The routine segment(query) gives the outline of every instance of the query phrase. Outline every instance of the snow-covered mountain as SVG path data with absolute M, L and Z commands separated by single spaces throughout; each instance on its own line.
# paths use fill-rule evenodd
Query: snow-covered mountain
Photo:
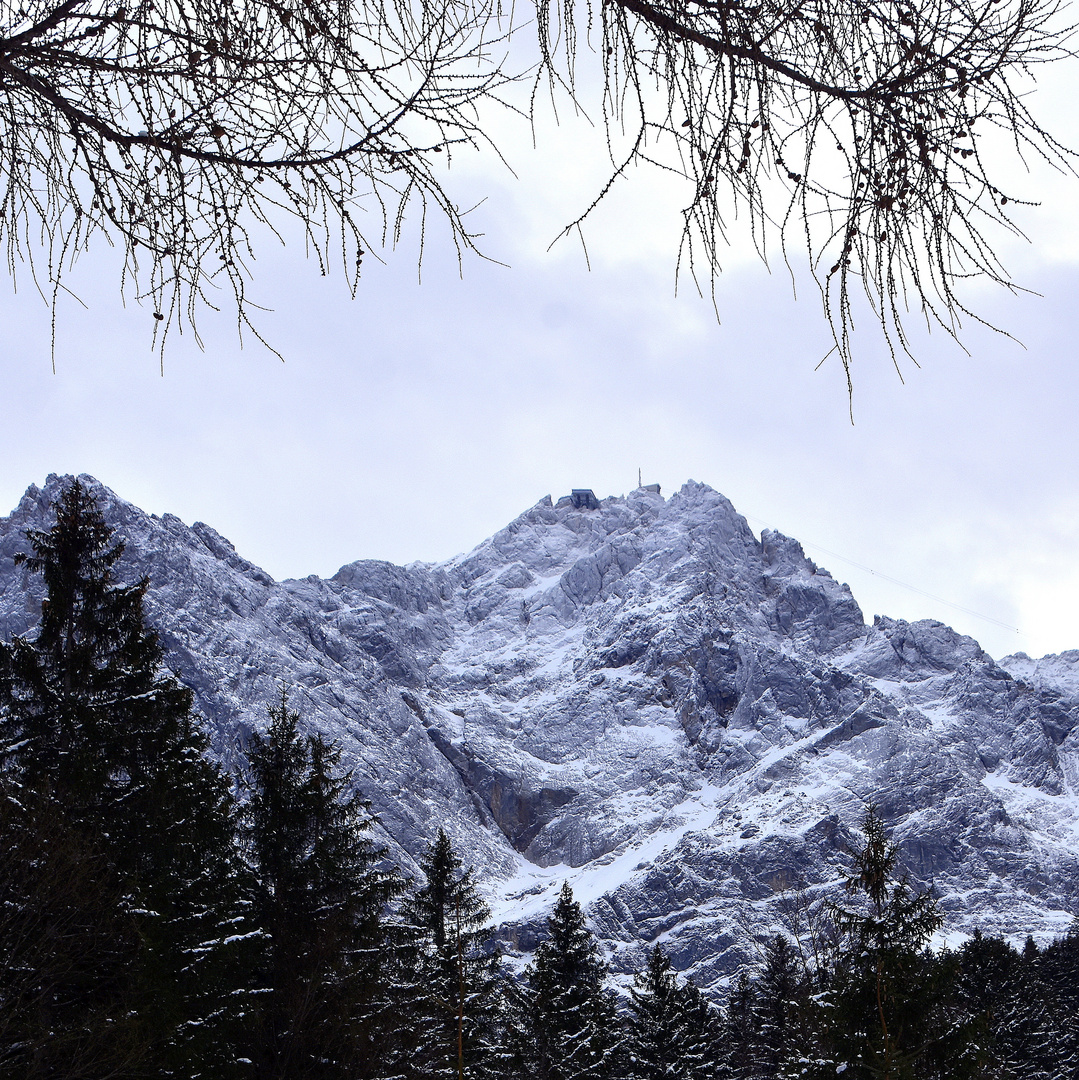
M 849 589 L 806 558 L 796 541 L 766 530 L 759 541 L 723 495 L 693 481 L 668 500 L 644 489 L 588 507 L 546 497 L 472 552 L 438 564 L 351 563 L 331 578 L 275 582 L 208 525 L 148 515 L 87 477 L 126 548 L 121 578 L 149 577 L 147 608 L 174 668 L 196 693 L 217 753 L 227 763 L 286 683 L 306 721 L 340 741 L 390 845 L 405 865 L 442 826 L 485 880 L 509 947 L 528 950 L 564 879 L 584 902 L 616 970 L 630 970 L 655 940 L 704 987 L 719 985 L 754 936 L 799 902 L 791 888 L 835 886 L 867 802 L 879 805 L 914 880 L 934 884 L 948 916 L 947 934 L 985 932 L 1048 937 L 1069 928 L 1079 900 L 1079 651 L 1033 660 L 1021 654 L 996 663 L 972 640 L 939 623 L 877 619 L 868 627 Z M 41 609 L 37 583 L 11 561 L 28 527 L 47 528 L 63 479 L 51 476 L 43 489 L 32 487 L 0 529 L 0 638 L 29 630 Z

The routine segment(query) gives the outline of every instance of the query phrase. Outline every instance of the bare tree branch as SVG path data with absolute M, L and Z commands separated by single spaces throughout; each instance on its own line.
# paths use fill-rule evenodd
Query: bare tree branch
M 502 41 L 497 9 L 478 3 L 387 0 L 100 0 L 33 0 L 0 4 L 0 227 L 12 275 L 23 260 L 55 299 L 72 264 L 96 237 L 121 247 L 125 259 L 123 280 L 155 313 L 155 337 L 162 346 L 170 327 L 196 326 L 197 309 L 223 291 L 235 305 L 239 327 L 252 330 L 247 292 L 254 255 L 253 230 L 279 232 L 288 216 L 297 221 L 323 272 L 335 250 L 354 292 L 366 249 L 398 239 L 407 204 L 437 208 L 460 252 L 475 243 L 457 206 L 441 184 L 440 155 L 456 146 L 487 143 L 476 112 L 478 103 L 496 101 L 506 79 L 492 50 Z
M 1013 159 L 1032 154 L 1058 169 L 1073 173 L 1074 154 L 1039 125 L 1024 101 L 1039 65 L 1072 57 L 1071 28 L 1054 0 L 603 0 L 586 15 L 600 20 L 605 117 L 612 146 L 622 131 L 631 132 L 629 154 L 612 158 L 612 180 L 641 160 L 674 169 L 692 183 L 692 198 L 684 210 L 683 259 L 691 275 L 703 269 L 713 285 L 728 235 L 724 209 L 743 214 L 762 258 L 777 243 L 789 265 L 795 250 L 805 249 L 850 386 L 854 289 L 863 291 L 893 355 L 911 350 L 905 323 L 912 312 L 956 337 L 964 315 L 982 323 L 959 293 L 965 281 L 978 278 L 1015 289 L 996 252 L 1003 237 L 1020 232 L 1004 207 L 1020 201 L 1000 176 L 999 150 L 1009 148 Z M 551 81 L 576 91 L 576 10 L 572 0 L 537 0 L 541 55 Z M 609 183 L 566 233 L 576 229 L 606 195 Z
M 422 231 L 430 209 L 447 222 L 460 257 L 476 240 L 441 181 L 440 154 L 461 145 L 490 147 L 488 103 L 503 103 L 503 56 L 513 23 L 494 0 L 137 0 L 0 0 L 0 227 L 12 275 L 23 261 L 56 301 L 70 267 L 96 238 L 124 251 L 123 285 L 152 306 L 160 344 L 171 327 L 195 327 L 197 310 L 222 294 L 235 305 L 239 329 L 252 329 L 247 292 L 259 230 L 282 237 L 289 217 L 297 222 L 322 271 L 338 257 L 354 292 L 367 248 L 397 242 L 412 204 Z M 1016 289 L 996 254 L 1003 239 L 1020 233 L 1007 208 L 1023 200 L 1000 175 L 1002 151 L 1072 173 L 1074 156 L 1030 115 L 1026 96 L 1041 65 L 1073 56 L 1060 0 L 586 0 L 534 0 L 540 57 L 535 77 L 579 104 L 578 65 L 592 56 L 591 25 L 598 19 L 599 65 L 611 176 L 565 233 L 574 232 L 636 162 L 673 170 L 690 185 L 678 266 L 715 288 L 731 212 L 741 216 L 764 260 L 777 246 L 788 265 L 807 257 L 849 383 L 856 293 L 863 293 L 894 357 L 910 351 L 909 316 L 957 336 L 963 317 L 976 319 L 961 291 L 972 278 Z M 589 36 L 578 38 L 576 19 L 588 19 Z

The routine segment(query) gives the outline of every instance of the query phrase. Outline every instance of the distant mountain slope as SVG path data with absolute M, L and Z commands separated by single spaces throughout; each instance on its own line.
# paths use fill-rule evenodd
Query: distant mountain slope
M 217 754 L 227 762 L 286 681 L 307 720 L 342 742 L 359 784 L 381 818 L 383 832 L 406 865 L 442 825 L 487 880 L 508 942 L 526 950 L 564 878 L 584 901 L 616 969 L 627 969 L 655 939 L 705 987 L 721 981 L 754 933 L 766 932 L 782 906 L 784 886 L 835 884 L 866 802 L 879 804 L 914 879 L 935 885 L 948 916 L 947 933 L 1051 934 L 1066 929 L 1079 906 L 1079 651 L 1035 661 L 1021 655 L 996 664 L 975 642 L 938 623 L 879 619 L 869 627 L 848 589 L 806 558 L 797 542 L 767 530 L 759 542 L 725 497 L 692 481 L 669 500 L 643 490 L 584 509 L 546 498 L 468 554 L 437 564 L 352 563 L 330 578 L 275 582 L 208 526 L 147 515 L 88 477 L 126 548 L 121 574 L 151 579 L 146 606 L 179 675 L 194 688 Z M 42 490 L 32 486 L 10 518 L 0 520 L 0 637 L 23 632 L 35 623 L 41 597 L 11 559 L 28 527 L 45 528 L 63 479 L 51 476 Z

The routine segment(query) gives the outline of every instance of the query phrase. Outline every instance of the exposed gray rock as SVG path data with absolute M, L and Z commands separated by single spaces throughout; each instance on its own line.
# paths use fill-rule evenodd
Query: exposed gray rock
M 529 950 L 564 878 L 585 903 L 618 971 L 630 970 L 656 939 L 704 986 L 718 986 L 757 936 L 838 884 L 866 804 L 881 807 L 913 880 L 936 887 L 948 916 L 946 933 L 988 932 L 1047 937 L 1068 927 L 1079 900 L 1079 734 L 1079 651 L 1035 661 L 1021 654 L 996 663 L 973 641 L 936 622 L 909 623 L 880 617 L 868 627 L 848 588 L 807 559 L 796 541 L 766 530 L 759 542 L 725 497 L 692 481 L 668 501 L 649 491 L 605 500 L 591 511 L 545 498 L 472 552 L 437 565 L 356 561 L 330 578 L 275 582 L 208 526 L 148 516 L 86 477 L 126 546 L 121 576 L 150 578 L 147 607 L 175 669 L 194 689 L 217 755 L 229 765 L 284 683 L 310 725 L 341 741 L 358 786 L 375 806 L 383 836 L 406 866 L 442 826 L 486 879 L 509 948 Z M 31 630 L 40 608 L 40 586 L 10 560 L 29 528 L 46 528 L 63 479 L 51 477 L 0 524 L 0 635 Z

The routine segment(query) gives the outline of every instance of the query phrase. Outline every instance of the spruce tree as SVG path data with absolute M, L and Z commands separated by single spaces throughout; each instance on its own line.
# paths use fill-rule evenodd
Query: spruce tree
M 752 1080 L 756 1072 L 758 1010 L 757 993 L 746 970 L 742 969 L 729 996 L 722 1025 L 722 1051 L 719 1058 L 723 1080 Z
M 425 1077 L 461 1078 L 500 1074 L 501 982 L 499 978 L 500 955 L 488 947 L 492 929 L 487 925 L 491 913 L 479 893 L 471 869 L 465 869 L 442 829 L 419 860 L 425 881 L 403 903 L 401 916 L 414 944 L 414 1047 L 410 1056 L 409 1072 Z
M 764 1078 L 786 1077 L 788 1065 L 795 1061 L 794 1074 L 800 1073 L 800 1062 L 810 1049 L 808 1035 L 804 1023 L 803 1007 L 806 994 L 803 966 L 796 950 L 785 935 L 775 934 L 765 943 L 763 959 L 754 985 L 753 1008 L 753 1059 L 756 1076 Z
M 203 755 L 208 745 L 191 712 L 192 693 L 161 671 L 163 652 L 156 634 L 144 624 L 143 601 L 148 581 L 118 585 L 113 570 L 123 554 L 90 491 L 76 479 L 62 492 L 52 529 L 27 531 L 32 554 L 16 558 L 44 579 L 46 595 L 37 632 L 0 647 L 0 739 L 7 776 L 43 814 L 62 813 L 82 843 L 96 849 L 111 868 L 121 908 L 134 920 L 140 945 L 137 963 L 129 966 L 129 1008 L 137 1012 L 148 1046 L 147 1068 L 182 1070 L 187 1077 L 227 1076 L 236 1064 L 230 1047 L 231 1025 L 243 1003 L 234 992 L 243 962 L 242 899 L 230 796 L 224 777 Z
M 265 992 L 249 1050 L 259 1076 L 272 1080 L 360 1077 L 377 1073 L 389 1016 L 383 915 L 386 904 L 399 887 L 396 875 L 378 868 L 383 854 L 366 835 L 373 823 L 368 804 L 351 789 L 351 773 L 341 770 L 339 749 L 319 736 L 300 732 L 300 715 L 289 707 L 285 690 L 279 704 L 269 710 L 271 723 L 265 736 L 254 734 L 247 748 L 248 765 L 245 783 L 251 793 L 244 812 L 244 840 L 257 885 L 256 921 L 264 936 L 261 978 Z
M 1051 1080 L 1070 1080 L 1079 1074 L 1079 932 L 1073 929 L 1070 933 L 1054 941 L 1031 962 L 1024 965 L 1028 970 L 1033 969 L 1044 990 L 1041 996 L 1029 992 L 1022 997 L 1024 1008 L 1016 1018 L 1029 1034 L 1028 1041 L 1032 1044 L 1040 1043 L 1039 1065 L 1043 1066 Z
M 524 1072 L 538 1080 L 589 1080 L 614 1076 L 622 1066 L 621 1053 L 624 1041 L 613 992 L 606 988 L 607 968 L 568 883 L 564 884 L 548 925 L 548 936 L 537 948 L 527 972 L 527 990 L 523 997 L 523 1045 L 520 1055 Z
M 75 820 L 94 819 L 99 826 L 105 805 L 117 803 L 118 760 L 130 752 L 131 715 L 154 705 L 184 714 L 190 705 L 190 695 L 172 680 L 156 680 L 162 654 L 155 635 L 144 626 L 142 608 L 147 581 L 124 587 L 116 584 L 112 570 L 124 551 L 122 543 L 116 543 L 91 493 L 77 479 L 65 488 L 56 506 L 54 526 L 49 531 L 27 530 L 32 553 L 15 555 L 15 562 L 42 576 L 47 594 L 34 638 L 18 637 L 0 648 L 0 658 L 6 677 L 2 743 L 7 763 L 26 787 L 53 789 Z
M 979 1041 L 984 1048 L 984 1078 L 994 1080 L 1022 1076 L 1028 1080 L 1046 1080 L 1045 1074 L 1036 1068 L 1033 1056 L 1047 1041 L 1043 1022 L 1049 1019 L 1047 1012 L 1042 1014 L 1042 1024 L 1029 1025 L 1020 1017 L 1029 1000 L 1041 1013 L 1046 994 L 1035 972 L 1009 943 L 999 938 L 986 937 L 978 930 L 958 951 L 959 974 L 956 983 L 956 1013 L 962 1020 L 976 1025 Z M 1029 1044 L 1028 1035 L 1034 1036 L 1035 1046 Z
M 630 992 L 631 1010 L 627 1028 L 624 1056 L 628 1080 L 702 1080 L 713 1075 L 718 1047 L 717 1021 L 711 1008 L 691 983 L 678 981 L 668 958 L 657 944 L 650 953 L 647 968 L 636 976 Z
M 953 1011 L 959 963 L 953 954 L 935 955 L 928 950 L 929 941 L 944 919 L 931 893 L 915 893 L 904 879 L 897 879 L 898 847 L 888 840 L 880 815 L 870 806 L 863 821 L 864 846 L 854 854 L 854 872 L 848 875 L 846 891 L 856 904 L 832 906 L 840 947 L 831 982 L 828 1010 L 821 1013 L 827 1050 L 813 1065 L 820 1075 L 834 1075 L 839 1068 L 851 1080 L 957 1080 L 981 1075 L 982 1057 L 974 1023 L 956 1023 Z
M 99 1080 L 136 1073 L 147 1057 L 142 1027 L 132 1010 L 138 1003 L 130 973 L 138 963 L 139 943 L 134 919 L 122 909 L 122 895 L 112 864 L 85 831 L 72 824 L 56 802 L 35 796 L 0 772 L 0 1076 L 28 1080 Z
M 964 1015 L 977 1019 L 987 1050 L 987 1062 L 978 1080 L 1071 1080 L 1079 1071 L 1079 1046 L 1076 1041 L 1079 970 L 1068 937 L 1053 943 L 1043 953 L 1029 937 L 1021 955 L 1008 942 L 977 933 L 960 948 L 959 1003 Z

